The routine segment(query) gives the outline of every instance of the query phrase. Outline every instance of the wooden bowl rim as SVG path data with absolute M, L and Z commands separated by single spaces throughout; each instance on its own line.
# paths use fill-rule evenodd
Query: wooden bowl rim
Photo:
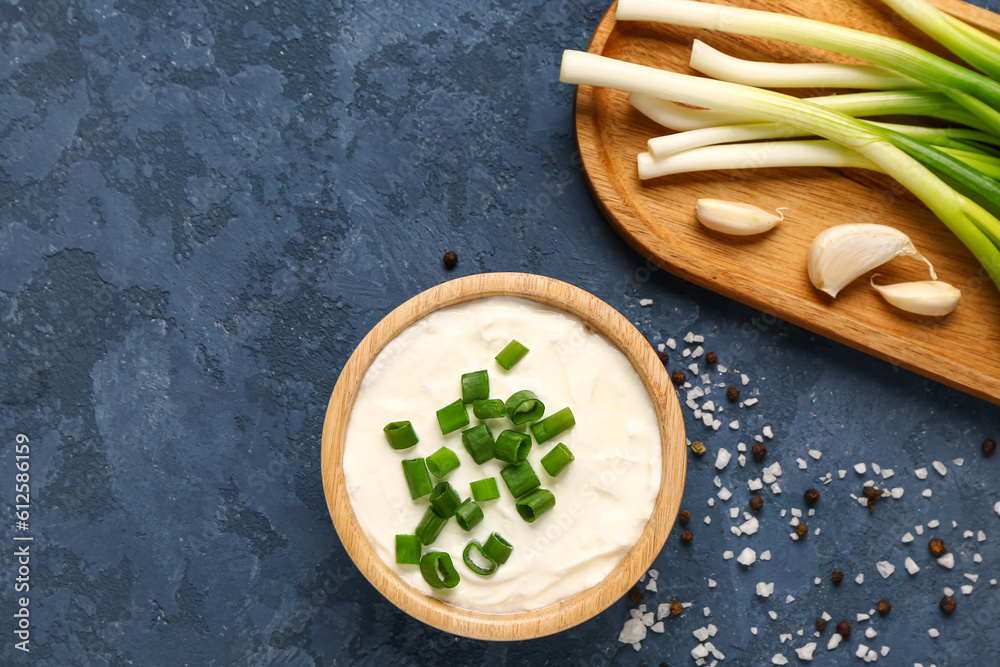
M 565 630 L 594 616 L 622 597 L 650 566 L 664 544 L 678 512 L 686 473 L 686 441 L 682 415 L 673 386 L 665 367 L 644 337 L 628 320 L 608 304 L 580 288 L 552 278 L 524 273 L 488 273 L 464 277 L 437 285 L 409 299 L 384 317 L 363 339 L 344 366 L 332 393 L 322 433 L 321 462 L 324 489 L 331 517 L 342 544 L 360 571 L 387 599 L 409 615 L 440 630 L 470 638 L 501 641 L 532 639 Z M 540 609 L 502 613 L 481 612 L 453 606 L 426 595 L 407 584 L 375 552 L 356 520 L 344 481 L 342 453 L 347 426 L 359 386 L 372 362 L 387 344 L 412 323 L 439 309 L 490 296 L 519 297 L 569 312 L 608 338 L 628 359 L 640 377 L 652 401 L 659 425 L 662 456 L 661 483 L 652 514 L 637 542 L 607 577 L 597 584 L 569 598 Z

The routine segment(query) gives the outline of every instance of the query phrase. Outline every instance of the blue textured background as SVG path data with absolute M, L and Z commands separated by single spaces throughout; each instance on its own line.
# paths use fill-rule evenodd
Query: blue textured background
M 887 664 L 994 664 L 1000 645 L 993 630 L 1000 594 L 984 581 L 1000 574 L 997 460 L 982 460 L 978 443 L 999 431 L 1000 409 L 800 330 L 650 268 L 604 223 L 578 170 L 571 121 L 572 88 L 557 83 L 560 50 L 585 47 L 605 2 L 363 2 L 3 0 L 0 4 L 0 344 L 4 595 L 0 663 L 55 665 L 357 665 L 686 664 L 706 605 L 728 664 L 762 664 L 783 647 L 778 634 L 810 627 L 822 609 L 846 619 L 888 596 L 895 606 L 870 645 L 893 647 Z M 703 332 L 723 363 L 749 374 L 762 402 L 744 415 L 744 433 L 774 424 L 771 460 L 783 461 L 785 494 L 767 501 L 761 533 L 737 541 L 723 508 L 711 508 L 714 450 L 736 442 L 725 427 L 714 435 L 687 413 L 689 436 L 707 441 L 711 455 L 691 461 L 684 505 L 694 513 L 692 545 L 678 544 L 676 529 L 657 561 L 661 591 L 646 601 L 690 600 L 694 606 L 636 651 L 616 639 L 633 606 L 625 599 L 576 629 L 538 641 L 497 645 L 451 637 L 413 621 L 384 600 L 359 574 L 337 541 L 319 479 L 319 438 L 326 404 L 342 364 L 369 328 L 407 297 L 455 275 L 522 269 L 564 279 L 596 294 L 630 317 L 653 342 Z M 13 650 L 13 446 L 17 432 L 32 439 L 31 654 Z M 868 513 L 851 499 L 863 480 L 854 474 L 825 487 L 813 525 L 823 533 L 795 545 L 778 510 L 802 505 L 800 493 L 822 474 L 863 460 L 894 468 L 907 494 Z M 951 573 L 927 561 L 924 536 L 907 548 L 898 537 L 934 517 L 961 564 Z M 959 586 L 966 570 L 984 576 L 950 619 L 935 608 L 943 585 Z M 748 573 L 720 553 L 747 544 L 775 555 Z M 833 567 L 867 573 L 868 582 L 832 588 L 824 579 Z M 983 564 L 974 566 L 962 529 L 987 530 Z M 949 462 L 949 477 L 917 482 L 911 471 L 936 459 Z M 742 506 L 749 470 L 723 473 Z M 776 581 L 776 595 L 764 602 L 751 592 L 758 580 Z M 806 472 L 794 466 L 809 446 L 825 452 Z M 898 565 L 896 575 L 883 583 L 873 565 L 886 557 Z M 851 662 L 856 642 L 814 662 Z M 459 268 L 448 274 L 439 259 L 450 248 L 459 253 Z M 925 568 L 911 579 L 901 566 L 911 552 Z

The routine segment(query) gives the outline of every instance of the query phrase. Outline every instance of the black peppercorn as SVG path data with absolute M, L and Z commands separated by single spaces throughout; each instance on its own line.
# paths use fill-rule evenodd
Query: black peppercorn
M 982 442 L 981 449 L 984 456 L 991 456 L 996 449 L 996 441 L 993 439 L 987 439 Z
M 846 640 L 850 638 L 851 634 L 851 624 L 846 621 L 842 621 L 837 624 L 836 629 L 839 634 Z
M 450 270 L 454 269 L 458 261 L 458 257 L 456 252 L 452 251 L 449 251 L 444 254 L 443 258 L 443 262 L 446 269 Z
M 937 538 L 932 538 L 929 542 L 928 546 L 930 553 L 936 557 L 946 554 L 948 551 L 941 539 Z
M 879 601 L 877 607 L 880 614 L 884 615 L 888 614 L 891 610 L 891 604 L 888 600 L 884 599 Z
M 716 364 L 718 360 L 718 355 L 714 352 L 708 352 L 705 356 L 705 361 L 707 365 L 712 365 Z
M 956 609 L 957 605 L 955 598 L 949 595 L 947 595 L 941 598 L 939 605 L 942 611 L 947 614 L 950 614 Z
M 669 360 L 669 355 L 668 353 L 664 351 L 665 352 L 658 352 L 657 355 L 660 360 L 663 364 L 667 364 Z
M 877 489 L 873 486 L 865 486 L 862 490 L 862 495 L 868 500 L 867 505 L 869 513 L 873 513 L 875 501 L 886 492 L 882 489 Z
M 825 630 L 827 626 L 827 620 L 821 617 L 816 620 L 815 625 L 816 629 L 821 632 Z
M 751 452 L 755 460 L 760 460 L 764 459 L 767 454 L 767 450 L 766 446 L 762 443 L 754 443 L 751 449 Z
M 728 400 L 733 401 L 737 401 L 740 396 L 740 391 L 739 387 L 732 385 L 727 387 L 726 394 Z
M 808 526 L 804 523 L 800 523 L 795 526 L 795 533 L 800 537 L 806 536 L 808 532 Z
M 689 510 L 681 510 L 679 514 L 679 519 L 680 523 L 685 524 L 690 520 L 691 516 Z
M 755 511 L 759 511 L 763 506 L 763 501 L 761 497 L 757 495 L 755 495 L 750 498 L 749 503 L 750 508 Z
M 805 491 L 804 496 L 804 502 L 809 505 L 815 504 L 820 498 L 820 494 L 818 490 L 814 488 L 810 488 Z
M 844 573 L 839 569 L 833 571 L 831 575 L 831 579 L 834 584 L 839 584 L 843 581 L 844 577 Z
M 693 539 L 693 534 L 689 531 L 683 531 L 680 537 L 681 542 L 686 543 L 690 543 Z
M 637 604 L 641 603 L 644 597 L 644 593 L 640 587 L 636 585 L 631 588 L 628 592 L 628 598 L 633 604 Z
M 678 601 L 672 601 L 669 605 L 669 610 L 672 615 L 678 615 L 682 613 L 684 608 L 682 603 Z
M 671 375 L 671 379 L 675 385 L 682 385 L 686 380 L 686 376 L 684 372 L 679 370 L 675 370 Z

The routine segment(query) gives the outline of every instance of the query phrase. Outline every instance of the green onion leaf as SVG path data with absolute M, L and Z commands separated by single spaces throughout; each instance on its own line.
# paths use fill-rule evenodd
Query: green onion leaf
M 526 522 L 532 523 L 540 516 L 554 507 L 555 503 L 555 497 L 549 490 L 541 488 L 537 488 L 521 498 L 517 501 L 515 506 L 518 513 Z
M 516 340 L 513 340 L 505 346 L 501 352 L 497 354 L 495 358 L 498 364 L 508 371 L 530 351 L 527 348 Z
M 481 576 L 487 576 L 493 574 L 497 568 L 498 564 L 487 557 L 482 546 L 479 542 L 472 540 L 465 548 L 463 552 L 463 560 L 468 568 L 475 573 Z M 473 561 L 471 553 L 473 549 L 477 550 L 482 558 L 484 558 L 488 564 L 487 566 L 481 566 Z
M 470 423 L 469 415 L 461 398 L 454 402 L 438 410 L 436 414 L 442 434 L 447 434 L 464 427 Z
M 494 476 L 484 479 L 471 482 L 470 485 L 472 496 L 477 502 L 482 502 L 496 499 L 500 497 L 498 486 Z
M 541 464 L 548 474 L 553 477 L 558 476 L 575 458 L 571 452 L 565 444 L 559 443 L 549 452 L 541 458 Z
M 420 498 L 430 493 L 433 487 L 424 458 L 416 458 L 418 459 L 403 460 L 402 465 L 404 474 L 412 499 Z
M 521 390 L 510 396 L 505 403 L 508 417 L 516 425 L 522 424 L 539 419 L 544 413 L 544 405 L 537 397 L 534 393 L 529 390 Z
M 461 378 L 462 397 L 463 403 L 467 404 L 477 400 L 487 399 L 489 396 L 489 381 L 487 369 L 463 374 Z
M 536 474 L 527 461 L 510 465 L 501 470 L 501 475 L 512 495 L 517 498 L 540 486 L 540 481 Z
M 486 424 L 478 424 L 478 425 L 466 430 L 462 432 L 462 438 L 465 448 L 475 462 L 480 465 L 493 458 L 494 456 L 495 441 L 491 431 Z
M 494 450 L 494 455 L 496 459 L 509 463 L 520 463 L 526 460 L 528 454 L 531 448 L 531 437 L 526 434 L 509 429 L 503 431 L 497 438 Z
M 537 442 L 541 444 L 560 434 L 575 425 L 575 419 L 571 409 L 567 407 L 530 426 L 531 430 Z
M 474 400 L 472 404 L 473 408 L 473 413 L 476 418 L 481 420 L 501 418 L 506 416 L 506 407 L 503 399 L 483 399 L 481 400 Z
M 406 535 L 396 534 L 395 539 L 396 563 L 401 564 L 420 564 L 422 546 L 416 535 Z
M 435 512 L 433 508 L 428 507 L 424 514 L 415 531 L 415 535 L 421 544 L 426 546 L 432 544 L 441 532 L 447 522 L 447 518 L 442 517 Z
M 437 515 L 446 519 L 454 516 L 462 501 L 456 490 L 447 482 L 443 482 L 436 485 L 432 491 L 429 498 L 430 506 Z
M 445 476 L 453 470 L 460 466 L 460 462 L 456 454 L 450 449 L 446 447 L 442 447 L 426 458 L 426 464 L 431 473 L 439 479 Z
M 384 433 L 391 447 L 396 450 L 401 450 L 409 448 L 417 444 L 418 440 L 417 436 L 410 421 L 399 421 L 395 422 L 391 422 L 384 427 Z
M 512 552 L 513 548 L 511 544 L 499 534 L 493 531 L 483 547 L 483 552 L 490 560 L 499 565 L 505 564 Z
M 450 555 L 446 552 L 429 552 L 420 559 L 420 571 L 426 582 L 433 588 L 438 589 L 455 587 L 460 582 L 460 577 L 452 562 Z
M 484 513 L 481 507 L 472 498 L 468 498 L 461 503 L 455 511 L 455 517 L 458 524 L 464 531 L 470 531 L 484 519 Z

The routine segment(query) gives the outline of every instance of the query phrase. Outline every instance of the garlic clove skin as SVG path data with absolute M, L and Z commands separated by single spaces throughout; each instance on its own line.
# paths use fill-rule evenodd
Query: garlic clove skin
M 818 289 L 836 297 L 843 288 L 861 275 L 896 257 L 905 256 L 919 258 L 928 264 L 932 280 L 937 278 L 930 262 L 919 253 L 907 235 L 889 226 L 863 223 L 848 223 L 828 228 L 816 236 L 810 246 L 807 259 L 809 280 Z
M 879 286 L 875 284 L 875 279 L 879 274 L 872 276 L 871 285 L 892 305 L 908 312 L 928 316 L 946 316 L 955 310 L 961 299 L 961 291 L 948 283 L 941 281 L 918 281 Z
M 757 234 L 770 230 L 782 220 L 784 216 L 779 216 L 753 205 L 716 199 L 703 198 L 698 200 L 696 206 L 697 217 L 702 224 L 712 230 L 726 234 L 744 236 Z

